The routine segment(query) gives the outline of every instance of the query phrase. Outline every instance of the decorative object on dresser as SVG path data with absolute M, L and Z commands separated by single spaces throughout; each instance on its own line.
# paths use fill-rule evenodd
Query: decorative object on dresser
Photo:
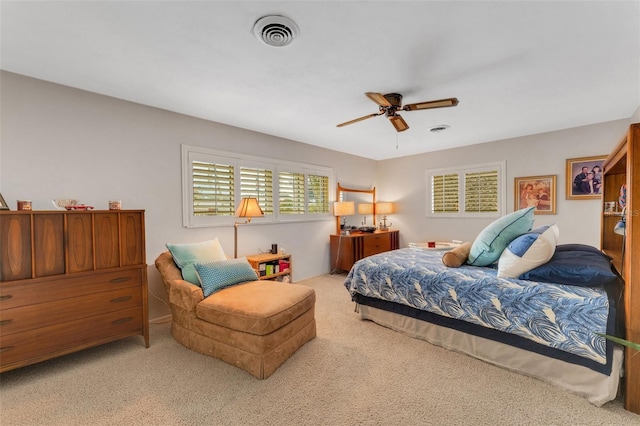
M 0 210 L 9 210 L 9 208 L 2 194 L 0 194 Z
M 2 318 L 0 325 L 0 371 L 7 371 L 133 335 L 143 335 L 145 346 L 149 347 L 147 271 L 145 256 L 145 233 L 144 210 L 122 210 L 118 211 L 40 211 L 0 212 L 0 311 Z
M 293 282 L 291 275 L 292 271 L 291 256 L 290 254 L 281 254 L 261 253 L 263 254 L 258 254 L 246 256 L 248 262 L 257 273 L 260 280 L 274 280 L 286 282 Z
M 380 230 L 387 231 L 392 224 L 392 223 L 387 224 L 387 214 L 391 214 L 394 213 L 394 204 L 390 202 L 377 202 L 375 205 L 375 213 L 383 216 L 382 220 L 380 223 Z
M 640 263 L 637 258 L 637 251 L 640 246 L 640 224 L 638 220 L 640 208 L 640 122 L 630 125 L 627 133 L 602 164 L 603 176 L 602 193 L 603 201 L 620 201 L 620 208 L 625 207 L 623 211 L 602 212 L 601 227 L 601 250 L 612 259 L 611 263 L 624 279 L 624 307 L 626 340 L 640 344 Z M 624 389 L 625 409 L 640 414 L 640 357 L 637 350 L 625 348 Z M 615 228 L 623 218 L 625 222 L 624 232 L 620 235 Z
M 234 222 L 234 258 L 237 258 L 237 230 L 239 224 L 246 224 L 250 222 L 253 217 L 260 217 L 264 216 L 264 213 L 260 207 L 257 199 L 252 197 L 242 198 L 240 204 L 237 209 L 235 215 L 237 217 L 248 218 L 243 222 Z

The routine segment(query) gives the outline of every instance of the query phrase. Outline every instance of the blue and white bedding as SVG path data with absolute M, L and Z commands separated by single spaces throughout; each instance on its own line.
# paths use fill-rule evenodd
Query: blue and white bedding
M 443 325 L 486 337 L 585 366 L 608 375 L 613 344 L 595 333 L 613 333 L 615 312 L 606 290 L 599 287 L 584 287 L 546 283 L 510 278 L 497 278 L 497 268 L 464 265 L 459 268 L 449 268 L 442 263 L 442 251 L 407 248 L 383 253 L 362 259 L 355 264 L 346 278 L 345 285 L 356 302 L 375 305 L 366 301 L 388 301 L 406 314 L 405 306 L 427 314 L 427 316 L 411 315 L 428 320 L 430 315 Z

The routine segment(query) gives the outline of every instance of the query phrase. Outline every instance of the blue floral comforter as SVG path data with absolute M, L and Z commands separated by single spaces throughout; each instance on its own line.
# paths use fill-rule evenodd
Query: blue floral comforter
M 389 301 L 519 336 L 540 344 L 563 351 L 603 364 L 607 364 L 607 344 L 605 339 L 593 332 L 606 333 L 609 313 L 609 297 L 604 289 L 553 284 L 506 278 L 496 278 L 497 270 L 490 267 L 463 266 L 459 268 L 448 268 L 441 262 L 443 251 L 407 248 L 363 258 L 355 264 L 346 278 L 345 285 L 353 297 L 358 293 L 367 297 Z

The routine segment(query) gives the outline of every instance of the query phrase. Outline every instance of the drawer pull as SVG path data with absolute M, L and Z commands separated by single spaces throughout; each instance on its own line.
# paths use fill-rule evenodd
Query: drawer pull
M 1 347 L 0 349 L 0 353 L 3 353 L 14 349 L 16 347 L 12 346 L 9 346 L 5 347 Z
M 110 302 L 113 303 L 119 303 L 124 302 L 133 298 L 130 296 L 124 296 L 122 297 L 116 298 L 111 300 Z
M 14 320 L 11 319 L 7 319 L 5 320 L 1 320 L 0 322 L 0 326 L 9 324 L 10 323 Z
M 0 300 L 7 300 L 12 298 L 12 295 L 2 295 L 1 297 L 0 295 Z
M 115 278 L 110 281 L 112 283 L 120 283 L 128 281 L 132 279 L 132 277 L 122 277 L 118 278 Z
M 112 325 L 117 325 L 126 323 L 133 320 L 133 318 L 131 317 L 126 317 L 128 318 L 123 318 L 116 320 L 112 322 Z

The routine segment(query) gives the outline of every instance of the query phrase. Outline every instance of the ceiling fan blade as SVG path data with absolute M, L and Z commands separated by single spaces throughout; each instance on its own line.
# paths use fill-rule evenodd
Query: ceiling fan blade
M 382 94 L 374 92 L 366 92 L 365 95 L 371 99 L 373 101 L 380 106 L 385 107 L 391 107 L 392 105 Z
M 445 99 L 424 102 L 409 104 L 405 105 L 402 109 L 406 111 L 412 111 L 417 110 L 437 108 L 448 107 L 452 107 L 458 105 L 459 102 L 457 98 L 449 98 Z
M 396 114 L 396 115 L 389 116 L 389 119 L 395 128 L 397 132 L 401 132 L 408 129 L 409 127 L 407 123 L 405 121 L 401 116 Z
M 357 122 L 362 121 L 366 119 L 381 115 L 383 113 L 374 113 L 359 118 L 342 123 L 337 125 L 337 127 L 342 127 L 348 125 L 353 124 Z

